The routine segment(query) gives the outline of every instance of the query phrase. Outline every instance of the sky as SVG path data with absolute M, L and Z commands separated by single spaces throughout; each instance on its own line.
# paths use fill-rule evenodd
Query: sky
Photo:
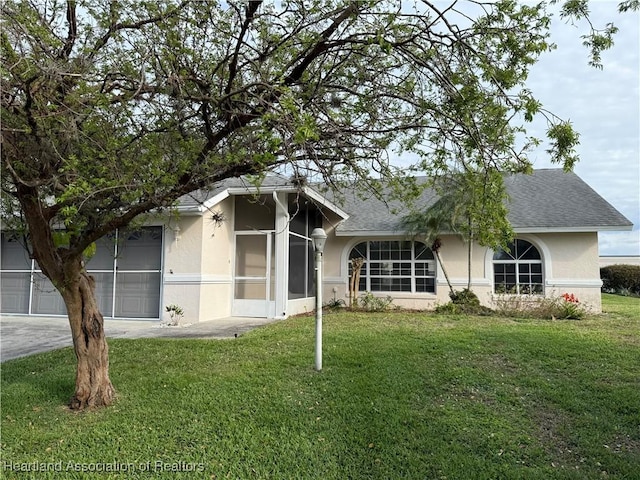
M 580 144 L 577 149 L 580 160 L 573 171 L 634 224 L 632 232 L 599 232 L 599 255 L 640 255 L 640 16 L 640 12 L 617 14 L 617 1 L 589 1 L 593 23 L 602 27 L 611 21 L 619 28 L 613 48 L 603 53 L 603 70 L 588 66 L 588 49 L 582 45 L 581 35 L 585 33 L 586 24 L 572 24 L 555 16 L 551 28 L 552 41 L 559 46 L 555 51 L 544 53 L 539 62 L 533 66 L 527 84 L 546 109 L 571 122 L 580 135 Z M 542 147 L 531 155 L 535 168 L 558 168 L 549 161 Z M 546 119 L 535 123 L 530 132 L 539 137 L 544 137 Z

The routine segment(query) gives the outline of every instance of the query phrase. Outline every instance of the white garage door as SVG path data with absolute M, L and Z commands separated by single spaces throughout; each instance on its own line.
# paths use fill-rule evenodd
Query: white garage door
M 160 318 L 160 286 L 162 263 L 162 227 L 146 227 L 137 232 L 120 234 L 116 233 L 98 240 L 96 253 L 87 264 L 87 271 L 96 278 L 96 294 L 103 316 L 110 318 Z M 66 310 L 62 299 L 51 283 L 41 272 L 36 262 L 30 259 L 19 238 L 9 233 L 2 233 L 1 278 L 1 301 L 0 310 L 4 313 L 52 315 L 66 315 Z

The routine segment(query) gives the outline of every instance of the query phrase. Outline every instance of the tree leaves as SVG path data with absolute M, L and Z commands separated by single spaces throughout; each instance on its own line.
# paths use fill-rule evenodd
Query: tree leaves
M 417 4 L 373 0 L 368 2 L 291 0 L 275 4 L 267 2 L 209 2 L 169 0 L 158 2 L 95 2 L 83 1 L 26 3 L 14 0 L 2 2 L 2 188 L 6 194 L 37 203 L 41 218 L 26 221 L 65 224 L 75 236 L 77 253 L 101 236 L 150 211 L 166 208 L 186 193 L 231 176 L 258 174 L 283 167 L 335 185 L 354 177 L 393 176 L 388 151 L 392 147 L 419 160 L 405 171 L 437 176 L 461 170 L 513 172 L 531 169 L 525 153 L 540 140 L 526 137 L 525 123 L 546 112 L 526 85 L 528 69 L 551 45 L 549 38 L 549 15 L 544 4 L 529 5 L 514 1 L 452 3 L 444 8 L 428 2 Z M 555 121 L 549 132 L 551 158 L 569 169 L 577 160 L 573 148 L 579 139 L 569 124 Z M 585 41 L 597 66 L 600 52 L 612 46 L 616 29 L 611 23 L 601 30 L 590 24 Z M 563 15 L 588 20 L 588 4 L 583 0 L 564 1 Z M 637 8 L 635 0 L 623 1 L 620 10 Z

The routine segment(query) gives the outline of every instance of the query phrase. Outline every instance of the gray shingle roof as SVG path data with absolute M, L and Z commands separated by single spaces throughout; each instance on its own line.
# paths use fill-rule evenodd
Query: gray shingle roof
M 505 184 L 510 197 L 509 208 L 509 220 L 515 229 L 537 229 L 570 230 L 588 227 L 590 231 L 613 229 L 630 229 L 633 224 L 578 176 L 574 172 L 567 173 L 560 169 L 544 169 L 535 171 L 532 175 L 513 175 L 505 178 Z
M 229 189 L 246 189 L 246 193 L 252 193 L 255 186 L 253 183 L 245 178 L 229 178 L 213 184 L 210 188 L 195 191 L 178 199 L 179 209 L 184 211 L 195 210 L 203 204 L 217 195 Z M 267 175 L 263 180 L 260 187 L 266 189 L 271 188 L 291 188 L 292 185 L 289 179 L 278 175 Z
M 630 230 L 633 224 L 574 173 L 567 173 L 560 169 L 542 169 L 534 171 L 532 175 L 520 174 L 505 177 L 505 184 L 508 195 L 508 218 L 516 232 L 575 231 Z M 373 196 L 363 199 L 352 190 L 335 195 L 331 191 L 319 193 L 350 215 L 335 228 L 338 235 L 354 235 L 375 234 L 386 235 L 403 233 L 402 218 L 407 212 L 407 208 L 398 201 L 384 201 Z M 217 183 L 208 189 L 195 192 L 180 199 L 180 209 L 187 211 L 196 209 L 202 204 L 229 189 L 246 189 L 248 193 L 255 186 L 243 178 L 231 178 Z M 267 175 L 260 187 L 267 189 L 293 189 L 290 180 L 282 176 Z M 425 209 L 436 200 L 435 193 L 427 188 L 415 205 Z M 423 183 L 427 180 L 424 176 L 416 180 Z
M 540 169 L 530 175 L 518 174 L 505 177 L 505 185 L 509 196 L 508 209 L 508 218 L 516 232 L 555 231 L 589 231 L 630 229 L 633 224 L 574 173 L 566 173 L 561 169 Z M 364 200 L 352 194 L 346 193 L 342 207 L 350 216 L 337 227 L 337 234 L 342 235 L 354 235 L 367 232 L 383 234 L 397 234 L 404 231 L 400 220 L 406 211 L 396 202 L 391 202 L 390 208 L 382 201 L 375 198 Z M 435 201 L 434 191 L 426 190 L 420 201 L 422 207 L 426 207 Z M 394 214 L 393 209 L 400 210 Z

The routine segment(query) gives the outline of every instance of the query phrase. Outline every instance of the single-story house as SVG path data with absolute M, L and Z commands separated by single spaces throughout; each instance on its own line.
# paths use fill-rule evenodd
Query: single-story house
M 323 299 L 346 300 L 349 294 L 350 258 L 365 258 L 360 278 L 359 291 L 392 297 L 394 305 L 416 309 L 430 309 L 449 300 L 447 282 L 428 245 L 408 237 L 401 224 L 402 214 L 375 197 L 364 199 L 350 191 L 334 197 L 311 185 L 296 185 L 284 177 L 266 176 L 259 188 L 244 179 L 229 179 L 180 199 L 176 214 L 155 217 L 140 232 L 116 232 L 98 242 L 96 253 L 86 265 L 97 281 L 97 295 L 105 318 L 167 319 L 166 306 L 177 305 L 185 311 L 181 322 L 190 323 L 232 316 L 280 318 L 314 310 L 314 273 L 311 231 L 322 226 L 328 235 L 323 258 Z M 517 237 L 509 252 L 473 245 L 472 287 L 484 305 L 490 306 L 505 295 L 550 296 L 572 293 L 596 312 L 601 310 L 598 244 L 598 231 L 630 230 L 633 224 L 576 175 L 557 169 L 542 169 L 530 175 L 519 174 L 506 177 L 509 217 Z M 6 314 L 65 315 L 62 299 L 10 231 L 1 233 L 1 312 Z M 463 289 L 467 281 L 467 245 L 457 235 L 443 235 L 440 253 L 454 288 Z M 426 190 L 422 203 L 427 206 L 436 196 Z

